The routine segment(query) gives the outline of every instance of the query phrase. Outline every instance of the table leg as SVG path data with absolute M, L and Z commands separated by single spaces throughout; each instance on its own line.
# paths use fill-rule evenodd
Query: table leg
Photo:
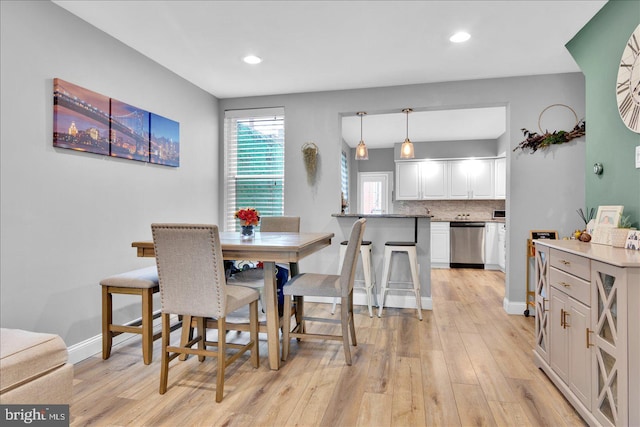
M 279 337 L 279 319 L 277 301 L 277 296 L 275 270 L 275 262 L 264 262 L 264 296 L 266 308 L 266 321 L 268 344 L 269 363 L 272 370 L 278 370 L 280 358 Z

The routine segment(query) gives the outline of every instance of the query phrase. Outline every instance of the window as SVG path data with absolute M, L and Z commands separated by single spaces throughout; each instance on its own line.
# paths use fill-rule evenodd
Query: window
M 225 148 L 225 220 L 224 229 L 228 231 L 239 230 L 241 224 L 233 217 L 238 208 L 255 207 L 262 216 L 280 216 L 284 214 L 284 108 L 279 108 L 254 110 L 231 110 L 225 112 L 224 140 Z
M 343 150 L 341 153 L 341 189 L 343 196 L 344 200 L 348 203 L 349 199 L 349 169 L 348 164 L 347 155 Z
M 392 172 L 362 172 L 358 174 L 358 212 L 365 214 L 385 214 L 390 213 L 391 192 L 393 175 Z

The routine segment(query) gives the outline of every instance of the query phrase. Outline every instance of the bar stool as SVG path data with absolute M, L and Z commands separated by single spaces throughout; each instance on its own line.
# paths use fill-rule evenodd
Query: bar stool
M 366 292 L 367 303 L 370 317 L 373 317 L 372 305 L 373 303 L 375 279 L 375 273 L 373 268 L 371 255 L 372 247 L 372 241 L 362 241 L 361 243 L 360 252 L 363 268 L 364 281 L 359 279 L 354 280 L 354 289 L 364 289 Z M 341 272 L 346 251 L 348 243 L 348 241 L 341 241 L 340 248 L 338 274 Z M 334 298 L 331 314 L 335 314 L 336 305 L 339 298 Z
M 416 306 L 418 313 L 419 320 L 423 319 L 422 315 L 420 289 L 420 284 L 418 274 L 417 251 L 415 242 L 387 241 L 385 244 L 384 263 L 381 288 L 379 300 L 379 306 L 378 317 L 381 317 L 384 302 L 385 294 L 388 290 L 389 284 L 410 284 L 413 288 L 391 288 L 392 290 L 412 292 L 416 297 Z M 390 281 L 392 257 L 394 253 L 406 253 L 408 256 L 412 280 L 411 282 Z

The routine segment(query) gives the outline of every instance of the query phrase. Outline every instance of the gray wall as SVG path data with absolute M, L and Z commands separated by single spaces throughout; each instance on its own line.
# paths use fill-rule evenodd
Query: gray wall
M 217 222 L 219 209 L 218 184 L 219 177 L 217 99 L 48 1 L 11 2 L 1 1 L 1 125 L 0 141 L 1 163 L 1 248 L 0 323 L 2 327 L 57 333 L 71 346 L 101 333 L 101 309 L 99 280 L 109 275 L 152 264 L 154 259 L 138 259 L 130 245 L 133 240 L 151 239 L 150 224 L 155 221 Z M 52 144 L 53 96 L 53 77 L 59 78 L 180 122 L 181 167 L 172 168 L 54 148 Z M 139 298 L 115 298 L 116 320 L 130 320 L 140 317 Z
M 285 106 L 286 164 L 286 182 L 285 205 L 287 214 L 302 216 L 302 229 L 336 232 L 336 243 L 345 237 L 332 214 L 340 211 L 340 189 L 341 112 L 397 110 L 408 106 L 428 109 L 496 105 L 507 105 L 507 132 L 500 142 L 507 141 L 508 221 L 507 265 L 505 307 L 510 312 L 522 314 L 525 300 L 526 240 L 531 229 L 555 229 L 565 236 L 580 225 L 575 209 L 584 205 L 584 172 L 585 138 L 533 154 L 511 152 L 522 139 L 521 128 L 536 129 L 540 112 L 551 104 L 560 103 L 570 105 L 581 118 L 585 111 L 584 78 L 579 72 L 566 74 L 413 85 L 370 89 L 226 99 L 220 101 L 220 110 L 275 106 Z M 310 187 L 305 180 L 295 179 L 304 174 L 300 149 L 304 141 L 313 141 L 318 145 L 321 159 L 316 184 Z M 301 268 L 313 268 L 328 272 L 336 271 L 338 252 L 337 243 L 330 248 L 303 262 Z M 545 117 L 545 125 L 556 126 L 551 117 Z M 561 128 L 573 127 L 574 123 L 556 123 Z

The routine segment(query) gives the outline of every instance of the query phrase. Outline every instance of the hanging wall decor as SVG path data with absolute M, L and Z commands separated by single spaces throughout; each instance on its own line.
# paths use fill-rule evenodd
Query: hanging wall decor
M 314 183 L 317 168 L 318 148 L 316 144 L 312 142 L 306 142 L 302 147 L 303 158 L 305 166 L 307 173 L 307 178 L 310 183 Z
M 529 149 L 531 154 L 536 152 L 539 149 L 543 149 L 553 145 L 562 144 L 585 135 L 586 131 L 586 124 L 584 119 L 579 120 L 574 110 L 569 106 L 562 104 L 552 104 L 547 107 L 539 114 L 538 125 L 540 133 L 530 131 L 526 129 L 521 129 L 526 139 L 518 144 L 513 150 L 514 152 L 519 149 L 523 150 Z M 549 109 L 556 106 L 564 107 L 570 110 L 574 115 L 576 122 L 574 127 L 571 131 L 557 130 L 550 133 L 547 129 L 543 132 L 541 128 L 541 120 L 544 113 Z
M 63 148 L 175 167 L 179 167 L 179 123 L 133 106 L 86 89 L 58 78 L 53 78 L 54 93 L 53 142 L 54 147 Z

